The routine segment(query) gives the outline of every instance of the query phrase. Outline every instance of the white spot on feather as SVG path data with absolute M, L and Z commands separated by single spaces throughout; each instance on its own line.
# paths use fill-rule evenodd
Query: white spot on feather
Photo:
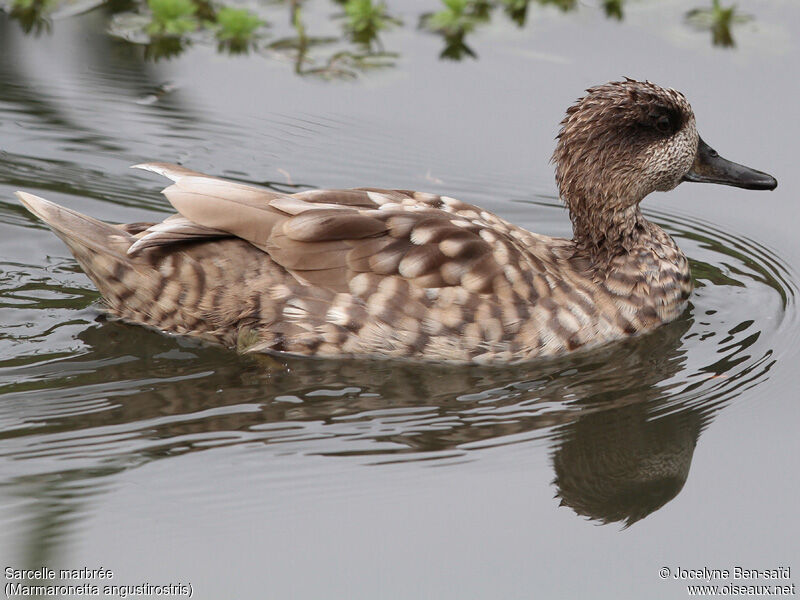
M 503 243 L 498 241 L 493 246 L 493 255 L 498 264 L 503 265 L 507 265 L 510 261 L 510 254 L 507 246 Z
M 346 326 L 349 322 L 349 316 L 346 311 L 343 307 L 333 306 L 327 311 L 325 319 L 327 322 L 342 326 Z
M 391 198 L 383 194 L 377 192 L 371 191 L 366 192 L 370 200 L 371 200 L 380 206 L 386 205 L 386 204 L 391 202 Z
M 172 276 L 175 272 L 174 256 L 171 256 L 170 259 L 162 261 L 158 269 L 160 273 L 164 278 L 168 278 Z
M 487 242 L 491 244 L 496 242 L 498 238 L 490 229 L 483 228 L 479 232 L 480 237 Z
M 414 198 L 419 201 L 426 202 L 432 202 L 438 199 L 439 197 L 438 195 L 426 192 L 414 192 Z
M 309 313 L 307 305 L 301 300 L 297 298 L 291 298 L 284 307 L 282 312 L 287 319 L 298 320 L 308 319 Z
M 284 300 L 292 296 L 293 294 L 292 290 L 287 286 L 282 284 L 278 284 L 269 289 L 269 295 L 272 299 L 277 301 Z
M 423 256 L 407 256 L 401 260 L 398 267 L 398 272 L 404 277 L 411 279 L 423 275 L 427 270 L 427 257 Z
M 439 244 L 439 249 L 445 256 L 453 258 L 459 256 L 465 249 L 470 240 L 466 240 L 455 238 L 449 238 L 441 241 Z
M 372 282 L 369 273 L 361 273 L 352 278 L 349 283 L 349 288 L 352 294 L 356 296 L 364 296 L 369 292 L 372 286 Z
M 431 241 L 436 233 L 436 227 L 417 227 L 412 230 L 410 237 L 411 242 L 417 245 L 422 245 Z

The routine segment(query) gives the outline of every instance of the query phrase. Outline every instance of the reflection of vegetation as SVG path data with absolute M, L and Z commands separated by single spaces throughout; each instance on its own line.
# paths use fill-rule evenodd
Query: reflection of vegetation
M 619 20 L 622 20 L 623 16 L 623 0 L 603 0 L 603 6 L 605 13 L 607 17 L 612 18 Z
M 304 70 L 311 61 L 308 57 L 308 53 L 311 48 L 315 46 L 322 46 L 330 44 L 336 41 L 336 38 L 328 37 L 311 37 L 307 35 L 305 24 L 302 17 L 302 11 L 299 2 L 292 2 L 292 9 L 291 22 L 296 35 L 292 37 L 283 38 L 271 43 L 269 48 L 280 53 L 288 53 L 294 55 L 294 60 L 295 72 L 301 75 L 305 74 Z
M 477 14 L 475 4 L 469 0 L 442 0 L 444 5 L 443 9 L 435 13 L 423 15 L 421 22 L 426 29 L 448 36 L 463 35 L 472 31 L 484 18 Z
M 347 0 L 344 6 L 347 22 L 345 27 L 352 40 L 369 48 L 377 39 L 378 32 L 392 25 L 401 25 L 401 21 L 388 15 L 385 3 L 381 2 L 376 4 L 371 0 Z
M 555 6 L 564 12 L 575 10 L 577 7 L 577 0 L 538 0 L 539 4 L 544 5 L 551 5 Z
M 213 4 L 208 0 L 129 0 L 121 3 L 110 0 L 95 0 L 106 3 L 113 15 L 110 31 L 113 36 L 144 46 L 146 56 L 153 59 L 175 56 L 194 43 L 207 43 L 212 33 L 220 51 L 241 53 L 253 50 L 275 55 L 289 55 L 297 74 L 320 76 L 326 78 L 353 78 L 360 72 L 394 65 L 395 54 L 384 51 L 379 35 L 393 26 L 402 25 L 402 21 L 392 16 L 387 0 L 329 0 L 344 10 L 335 16 L 343 20 L 342 33 L 337 36 L 313 35 L 307 31 L 301 8 L 304 0 L 277 0 L 267 9 L 259 6 L 258 12 L 289 9 L 291 31 L 263 43 L 259 32 L 268 23 L 261 15 L 247 8 Z M 422 14 L 419 19 L 420 28 L 439 35 L 445 43 L 439 58 L 454 60 L 478 56 L 467 42 L 468 36 L 490 20 L 493 12 L 498 11 L 520 27 L 525 25 L 533 9 L 572 12 L 583 8 L 577 0 L 438 0 L 440 9 Z M 712 44 L 727 47 L 735 46 L 730 27 L 752 17 L 737 13 L 735 6 L 723 7 L 719 0 L 711 0 L 711 7 L 693 10 L 686 14 L 686 21 L 695 27 L 712 31 Z M 50 14 L 75 0 L 0 0 L 0 8 L 10 3 L 9 12 L 27 32 L 50 31 Z M 625 0 L 600 0 L 598 8 L 610 19 L 623 20 Z M 132 12 L 118 13 L 132 8 Z
M 154 60 L 176 56 L 193 42 L 208 39 L 204 32 L 213 32 L 218 42 L 218 50 L 234 53 L 246 52 L 255 44 L 257 30 L 267 23 L 247 9 L 223 6 L 216 8 L 205 0 L 148 0 L 149 15 L 131 11 L 114 15 L 109 30 L 112 36 L 145 46 L 145 56 Z
M 153 18 L 145 29 L 150 38 L 147 48 L 147 54 L 156 58 L 163 58 L 176 55 L 184 49 L 183 38 L 202 26 L 214 31 L 220 47 L 233 53 L 246 52 L 254 42 L 256 31 L 266 23 L 247 9 L 222 6 L 216 12 L 210 5 L 194 0 L 147 0 Z
M 519 26 L 522 27 L 526 22 L 529 0 L 501 0 L 507 16 Z
M 154 60 L 169 58 L 180 55 L 189 44 L 179 37 L 168 37 L 158 36 L 153 38 L 151 42 L 145 46 L 145 50 L 144 54 L 146 58 Z
M 49 33 L 51 27 L 48 15 L 57 5 L 57 0 L 14 0 L 11 8 L 10 15 L 17 20 L 25 33 L 34 33 L 34 35 L 38 35 L 44 31 Z
M 486 21 L 489 17 L 486 4 L 482 2 L 474 2 L 470 0 L 442 0 L 444 8 L 438 12 L 426 14 L 421 17 L 420 23 L 423 28 L 441 35 L 445 42 L 445 47 L 441 53 L 440 58 L 459 60 L 466 56 L 476 58 L 476 54 L 466 45 L 465 40 L 466 35 L 474 30 L 479 23 Z
M 445 46 L 440 54 L 440 58 L 453 60 L 457 61 L 462 59 L 465 55 L 474 58 L 478 58 L 475 53 L 464 41 L 465 33 L 459 33 L 454 35 L 444 35 Z
M 337 50 L 331 54 L 318 57 L 311 54 L 313 48 L 329 47 L 340 40 L 333 37 L 313 37 L 308 35 L 299 2 L 295 1 L 292 5 L 292 14 L 291 21 L 295 35 L 272 42 L 267 48 L 282 54 L 287 54 L 293 59 L 295 71 L 298 75 L 309 76 L 316 76 L 327 79 L 340 78 L 354 78 L 359 71 L 392 66 L 396 54 L 380 51 L 372 51 L 368 46 L 365 51 Z
M 728 47 L 734 47 L 735 43 L 731 31 L 731 26 L 736 23 L 742 23 L 753 19 L 749 15 L 737 14 L 735 5 L 728 7 L 722 7 L 719 0 L 712 0 L 712 7 L 708 9 L 695 9 L 687 12 L 687 21 L 699 29 L 710 30 L 712 34 L 712 43 L 717 46 Z

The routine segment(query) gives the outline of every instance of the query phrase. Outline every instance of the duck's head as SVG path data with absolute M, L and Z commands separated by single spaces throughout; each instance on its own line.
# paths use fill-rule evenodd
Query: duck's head
M 606 217 L 628 213 L 650 192 L 671 190 L 683 181 L 718 183 L 750 189 L 774 189 L 778 182 L 770 175 L 723 159 L 698 136 L 693 110 L 682 93 L 649 83 L 628 79 L 587 89 L 587 94 L 567 110 L 553 157 L 559 189 L 573 216 L 573 221 Z

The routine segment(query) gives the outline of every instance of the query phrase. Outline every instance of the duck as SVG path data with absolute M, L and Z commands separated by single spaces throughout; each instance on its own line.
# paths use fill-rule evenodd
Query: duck
M 652 192 L 671 190 L 684 181 L 722 184 L 755 190 L 773 190 L 778 182 L 771 175 L 724 159 L 699 137 L 692 109 L 682 92 L 627 78 L 592 87 L 565 112 L 551 159 L 560 196 L 568 211 L 574 235 L 571 239 L 535 234 L 479 207 L 445 195 L 397 189 L 315 189 L 289 194 L 214 177 L 174 164 L 155 162 L 134 165 L 172 180 L 163 193 L 177 212 L 158 223 L 109 224 L 23 191 L 16 193 L 22 204 L 60 236 L 99 291 L 108 312 L 119 319 L 172 334 L 191 336 L 247 353 L 286 354 L 325 358 L 389 358 L 481 364 L 506 364 L 564 354 L 647 332 L 678 318 L 685 310 L 693 287 L 688 259 L 668 234 L 641 214 L 640 202 Z

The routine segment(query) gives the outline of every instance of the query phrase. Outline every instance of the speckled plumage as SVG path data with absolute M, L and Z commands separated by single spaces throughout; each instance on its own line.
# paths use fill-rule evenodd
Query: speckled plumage
M 124 319 L 174 333 L 198 336 L 249 352 L 281 352 L 319 356 L 378 356 L 482 363 L 518 361 L 565 352 L 646 331 L 679 316 L 692 289 L 687 259 L 665 232 L 644 219 L 637 205 L 650 191 L 674 188 L 692 165 L 699 144 L 691 109 L 681 93 L 630 80 L 593 88 L 568 111 L 553 158 L 557 166 L 557 181 L 574 224 L 574 240 L 535 235 L 479 208 L 448 197 L 403 190 L 315 190 L 289 195 L 214 178 L 175 165 L 152 163 L 138 166 L 169 177 L 174 183 L 163 192 L 179 213 L 158 224 L 109 225 L 23 192 L 18 194 L 25 205 L 54 229 L 98 287 L 110 311 Z

